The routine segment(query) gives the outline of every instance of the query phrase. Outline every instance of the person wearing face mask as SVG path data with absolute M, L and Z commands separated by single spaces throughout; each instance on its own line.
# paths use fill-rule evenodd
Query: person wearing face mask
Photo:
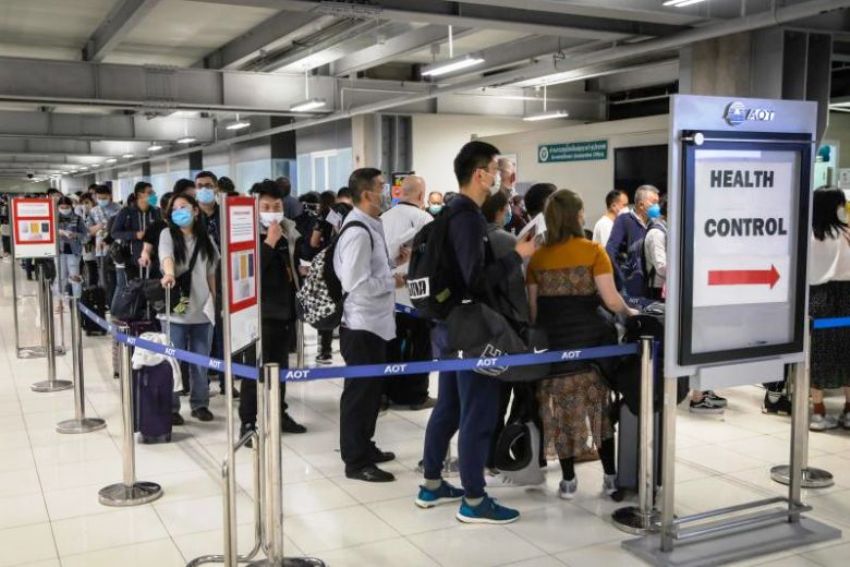
M 646 297 L 647 293 L 641 261 L 643 255 L 642 244 L 645 238 L 649 219 L 649 208 L 659 203 L 659 194 L 658 189 L 650 185 L 643 185 L 636 190 L 634 209 L 627 214 L 618 215 L 614 222 L 609 239 L 605 247 L 614 267 L 614 272 L 618 290 L 628 297 Z
M 609 192 L 605 197 L 606 210 L 605 214 L 594 224 L 592 240 L 604 246 L 606 246 L 613 228 L 615 220 L 622 210 L 628 206 L 628 195 L 624 192 L 616 189 Z
M 292 221 L 284 217 L 284 201 L 277 184 L 267 179 L 253 185 L 249 194 L 258 196 L 259 219 L 262 245 L 260 249 L 261 279 L 260 297 L 262 308 L 262 353 L 264 362 L 277 363 L 283 369 L 288 368 L 288 348 L 295 318 L 295 294 L 298 282 L 290 246 L 297 239 Z M 241 422 L 240 437 L 256 428 L 257 406 L 257 386 L 255 380 L 242 380 L 238 414 Z M 306 432 L 306 428 L 298 423 L 288 414 L 285 399 L 285 383 L 281 383 L 281 428 L 284 433 L 300 434 Z M 251 366 L 256 365 L 256 350 L 252 347 L 245 351 L 241 362 Z
M 63 297 L 69 284 L 74 298 L 80 299 L 82 288 L 82 282 L 80 268 L 83 245 L 88 238 L 88 232 L 85 227 L 84 221 L 73 210 L 73 203 L 70 198 L 63 196 L 58 201 L 58 233 L 60 238 L 59 274 L 54 292 Z M 63 302 L 59 301 L 56 306 L 61 310 Z
M 390 257 L 396 257 L 401 253 L 401 248 L 410 245 L 416 233 L 433 220 L 432 216 L 424 210 L 424 197 L 426 193 L 426 184 L 424 178 L 414 175 L 408 175 L 403 181 L 401 187 L 401 197 L 397 205 L 382 214 L 381 220 L 388 245 Z M 399 363 L 427 360 L 431 360 L 430 325 L 427 321 L 398 311 L 395 315 L 396 327 L 396 336 L 391 342 L 388 349 L 388 362 Z M 435 400 L 428 395 L 429 377 L 428 373 L 407 376 L 404 380 L 388 380 L 386 394 L 388 403 L 409 408 L 415 411 L 433 407 Z M 413 308 L 406 286 L 396 291 L 396 302 Z M 406 276 L 408 271 L 408 262 L 395 267 L 394 274 Z
M 486 494 L 484 472 L 500 406 L 501 386 L 498 380 L 470 371 L 440 372 L 438 398 L 426 428 L 424 448 L 424 481 L 415 502 L 419 507 L 428 508 L 442 503 L 462 501 L 456 517 L 459 521 L 473 523 L 509 523 L 519 519 L 519 512 L 496 503 Z M 448 249 L 445 254 L 446 262 L 438 268 L 446 271 L 448 281 L 453 281 L 451 296 L 487 303 L 492 295 L 492 283 L 508 279 L 511 273 L 522 268 L 523 259 L 531 257 L 537 248 L 535 241 L 529 238 L 517 242 L 512 251 L 499 258 L 488 252 L 487 223 L 480 209 L 489 195 L 499 192 L 500 176 L 496 159 L 500 152 L 496 147 L 482 141 L 472 141 L 463 146 L 454 161 L 454 170 L 461 192 L 448 203 Z M 442 479 L 443 465 L 451 440 L 458 433 L 459 472 L 463 491 L 454 487 Z M 438 321 L 431 332 L 435 357 L 442 358 L 453 355 L 448 346 L 448 329 L 444 321 Z M 499 305 L 489 305 L 499 311 Z
M 115 285 L 115 267 L 108 253 L 108 249 L 111 242 L 111 237 L 108 230 L 110 222 L 121 210 L 120 205 L 112 201 L 112 189 L 106 185 L 98 185 L 94 188 L 96 205 L 92 210 L 86 222 L 86 226 L 95 243 L 95 255 L 98 266 L 98 283 L 105 291 L 108 305 L 114 295 Z
M 339 279 L 345 297 L 340 334 L 341 353 L 347 365 L 380 364 L 387 362 L 387 345 L 395 336 L 394 306 L 395 289 L 404 285 L 404 277 L 393 274 L 380 215 L 382 211 L 384 179 L 380 169 L 362 168 L 354 171 L 349 179 L 354 207 L 343 223 L 332 259 L 335 272 Z M 395 454 L 379 450 L 373 440 L 386 380 L 381 376 L 368 378 L 346 379 L 340 403 L 340 446 L 346 477 L 369 482 L 388 482 L 394 480 L 394 476 L 375 465 L 395 459 Z M 409 252 L 405 248 L 394 264 L 403 264 L 409 260 Z
M 220 258 L 218 250 L 199 217 L 200 209 L 196 199 L 184 193 L 173 197 L 169 205 L 168 227 L 161 231 L 158 252 L 163 274 L 161 284 L 167 288 L 174 288 L 178 276 L 188 273 L 191 280 L 187 289 L 183 289 L 180 304 L 172 311 L 169 340 L 174 347 L 209 357 L 215 318 L 216 272 Z M 191 415 L 201 421 L 212 421 L 213 415 L 209 410 L 209 390 L 206 366 L 189 364 Z M 179 397 L 175 393 L 173 404 L 173 425 L 182 425 Z
M 517 176 L 516 175 L 516 165 L 510 158 L 501 157 L 497 160 L 500 176 L 500 189 L 505 192 L 509 200 L 517 194 L 516 189 Z
M 169 207 L 170 201 L 174 193 L 170 192 L 165 192 L 159 202 L 161 206 L 158 210 L 159 216 L 148 225 L 143 236 L 143 240 L 142 250 L 139 256 L 138 262 L 139 268 L 149 268 L 149 278 L 161 278 L 162 274 L 160 268 L 158 256 L 159 237 L 163 229 L 167 228 L 167 214 Z
M 442 209 L 444 205 L 443 200 L 443 194 L 438 191 L 433 191 L 429 193 L 428 200 L 428 206 L 427 210 L 432 216 L 436 216 Z
M 93 238 L 91 238 L 87 229 L 87 237 L 83 244 L 81 270 L 86 286 L 93 287 L 98 285 L 98 269 L 95 252 L 95 243 Z M 86 226 L 91 213 L 94 207 L 94 200 L 89 193 L 83 193 L 80 197 L 74 211 L 83 221 Z
M 120 290 L 131 279 L 138 277 L 139 273 L 138 266 L 144 244 L 144 238 L 147 228 L 159 219 L 161 214 L 157 206 L 158 199 L 151 184 L 145 181 L 138 181 L 134 188 L 135 202 L 120 211 L 112 224 L 111 235 L 114 240 L 120 242 L 125 246 L 129 247 L 130 256 L 123 269 L 117 269 L 116 290 Z

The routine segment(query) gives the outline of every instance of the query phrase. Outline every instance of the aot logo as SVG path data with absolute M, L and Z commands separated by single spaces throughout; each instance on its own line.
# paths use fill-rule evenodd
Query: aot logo
M 392 374 L 401 373 L 405 371 L 407 364 L 394 364 L 388 365 L 385 369 L 384 374 Z
M 547 162 L 549 158 L 549 152 L 548 147 L 544 145 L 545 146 L 540 146 L 539 151 L 539 162 Z
M 507 370 L 507 367 L 501 366 L 496 366 L 496 358 L 501 356 L 505 353 L 490 344 L 487 344 L 484 349 L 479 359 L 476 364 L 476 372 L 491 376 L 499 376 Z
M 741 101 L 736 101 L 729 104 L 726 109 L 724 117 L 728 124 L 732 126 L 738 126 L 747 121 L 772 121 L 775 116 L 775 111 L 761 108 L 747 108 Z
M 285 376 L 286 380 L 302 380 L 308 378 L 311 370 L 288 370 Z

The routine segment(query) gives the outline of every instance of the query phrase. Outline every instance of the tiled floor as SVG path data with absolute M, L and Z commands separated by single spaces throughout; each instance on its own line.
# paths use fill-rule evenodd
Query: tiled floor
M 194 556 L 221 552 L 221 510 L 218 471 L 225 444 L 223 397 L 211 400 L 216 419 L 211 425 L 188 419 L 178 442 L 169 445 L 137 447 L 138 478 L 161 483 L 166 495 L 153 504 L 123 510 L 98 505 L 97 490 L 121 479 L 121 424 L 117 381 L 112 379 L 109 341 L 103 337 L 84 339 L 88 413 L 107 419 L 108 429 L 84 435 L 59 435 L 53 426 L 73 414 L 73 393 L 33 394 L 29 384 L 47 377 L 45 360 L 19 360 L 15 354 L 8 261 L 0 264 L 0 315 L 6 322 L 0 330 L 0 565 L 97 567 L 101 565 L 158 566 L 183 565 Z M 551 465 L 545 490 L 501 489 L 492 494 L 523 511 L 522 521 L 508 526 L 464 526 L 456 523 L 452 507 L 421 511 L 411 503 L 420 477 L 413 471 L 420 456 L 427 412 L 390 411 L 379 419 L 377 439 L 382 448 L 395 451 L 399 459 L 386 467 L 398 475 L 397 483 L 372 485 L 347 480 L 337 453 L 339 381 L 292 385 L 288 393 L 291 414 L 311 430 L 304 436 L 284 436 L 283 464 L 284 480 L 285 543 L 289 555 L 308 553 L 324 559 L 330 566 L 484 566 L 511 565 L 529 567 L 639 565 L 619 544 L 628 537 L 610 525 L 609 514 L 620 505 L 600 498 L 601 470 L 597 462 L 578 465 L 579 495 L 572 503 L 554 497 L 558 479 L 557 465 Z M 725 390 L 731 404 L 724 417 L 696 417 L 681 411 L 678 420 L 677 504 L 680 512 L 694 512 L 780 493 L 784 488 L 769 480 L 768 467 L 788 460 L 789 419 L 762 415 L 759 410 L 762 391 L 754 386 Z M 828 469 L 836 476 L 836 487 L 806 494 L 818 517 L 850 532 L 850 434 L 838 432 L 811 436 L 811 463 Z M 847 566 L 850 562 L 850 537 L 840 541 L 757 559 L 747 564 Z M 239 547 L 249 549 L 253 535 L 251 465 L 248 452 L 237 458 Z M 25 343 L 38 341 L 37 315 L 32 298 L 22 298 L 21 325 Z M 70 355 L 57 358 L 59 378 L 71 378 Z M 315 337 L 309 337 L 310 353 L 314 353 Z M 32 286 L 24 286 L 21 295 L 32 292 Z

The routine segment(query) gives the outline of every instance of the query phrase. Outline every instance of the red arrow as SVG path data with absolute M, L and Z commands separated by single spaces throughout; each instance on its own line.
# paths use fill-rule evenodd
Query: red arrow
M 729 285 L 769 285 L 772 290 L 780 278 L 780 274 L 773 264 L 769 270 L 710 270 L 708 273 L 708 285 L 712 286 Z

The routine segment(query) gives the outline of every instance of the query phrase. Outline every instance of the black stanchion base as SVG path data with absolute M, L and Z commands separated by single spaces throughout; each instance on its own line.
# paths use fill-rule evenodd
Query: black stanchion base
M 825 470 L 812 467 L 809 467 L 802 470 L 801 488 L 810 489 L 827 488 L 834 485 L 834 479 L 832 474 Z M 774 481 L 784 485 L 790 485 L 790 465 L 780 465 L 770 468 L 771 477 Z
M 52 381 L 47 380 L 47 381 L 38 382 L 32 385 L 31 388 L 34 392 L 39 392 L 39 393 L 60 391 L 73 388 L 73 384 L 71 381 L 63 380 L 56 380 Z
M 636 535 L 643 535 L 653 533 L 657 533 L 660 529 L 660 516 L 657 510 L 652 510 L 645 515 L 638 506 L 627 506 L 616 510 L 612 515 L 612 519 L 616 528 L 624 532 Z
M 150 482 L 138 482 L 129 486 L 122 483 L 111 485 L 104 488 L 99 491 L 99 501 L 102 505 L 116 507 L 127 507 L 145 504 L 156 500 L 162 496 L 163 492 L 161 488 L 158 484 Z
M 79 434 L 91 432 L 102 429 L 106 427 L 106 423 L 103 419 L 93 418 L 84 418 L 82 419 L 72 419 L 60 422 L 56 426 L 57 432 L 65 434 Z

